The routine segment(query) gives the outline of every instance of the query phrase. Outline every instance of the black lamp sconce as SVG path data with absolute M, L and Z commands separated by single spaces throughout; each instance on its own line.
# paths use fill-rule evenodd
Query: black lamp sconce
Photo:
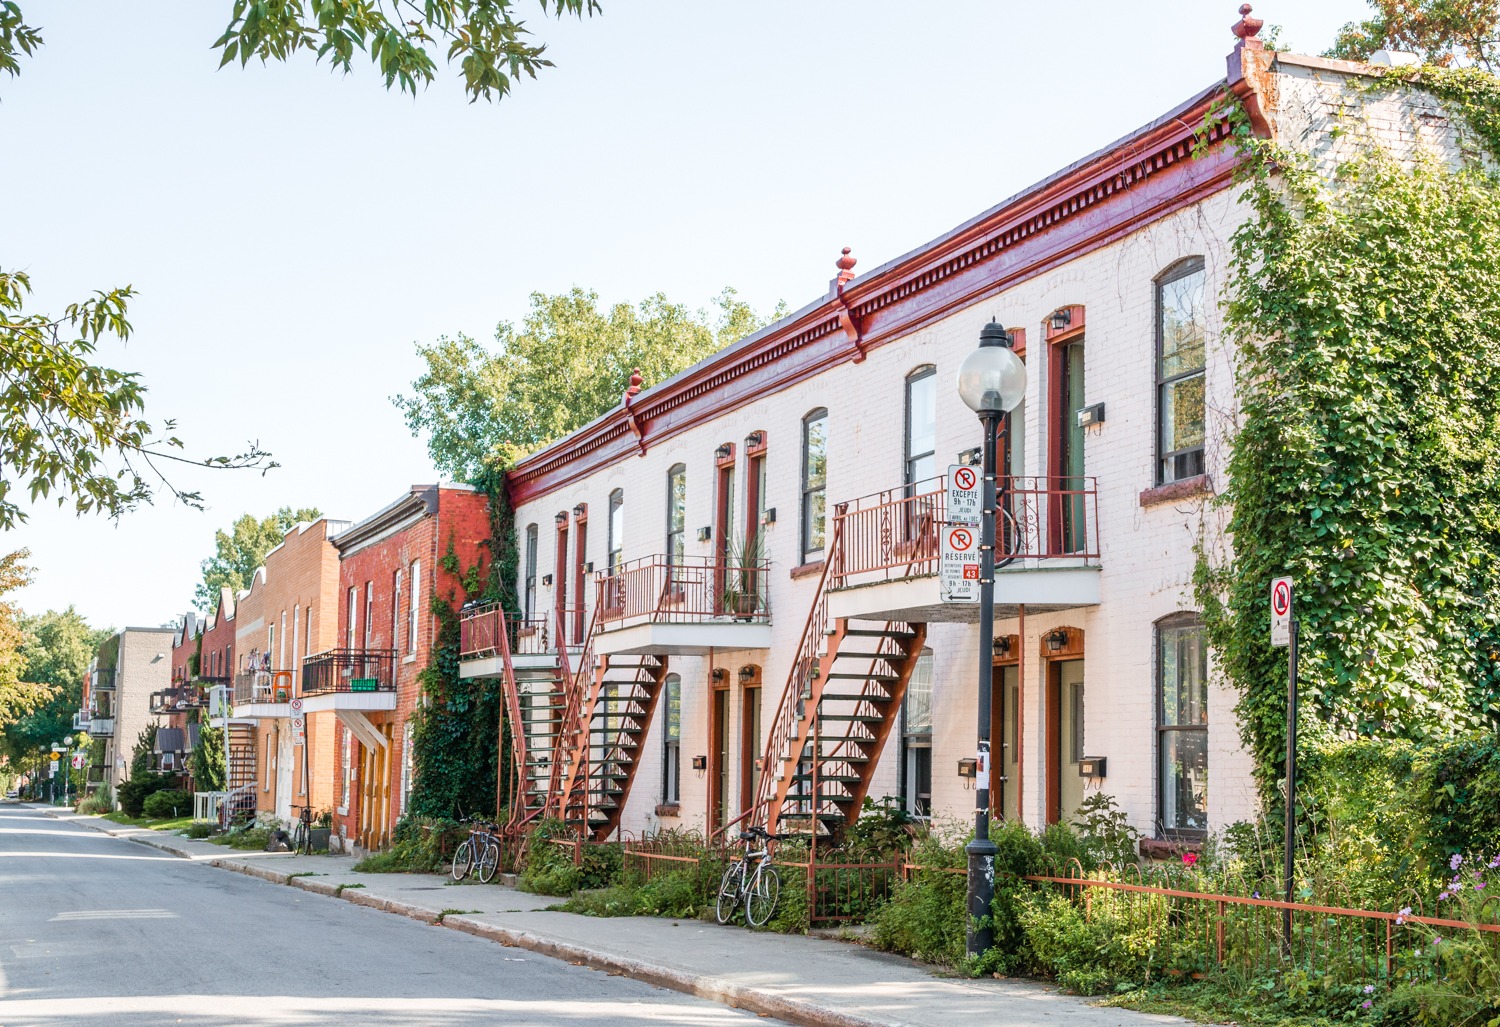
M 751 681 L 755 676 L 756 672 L 754 667 L 747 665 L 740 668 L 738 672 L 738 676 L 741 683 L 745 683 Z
M 716 459 L 721 461 L 730 459 L 733 454 L 733 444 L 727 442 L 719 445 L 715 452 Z
M 572 512 L 575 519 L 581 519 L 585 517 L 587 512 L 587 504 L 583 503 L 579 503 L 573 508 Z
M 1061 332 L 1070 326 L 1072 321 L 1071 310 L 1065 307 L 1055 310 L 1049 317 L 1050 324 L 1053 332 Z
M 555 515 L 555 523 L 560 526 L 566 524 L 568 517 L 567 511 L 561 511 Z
M 765 440 L 765 435 L 764 431 L 755 431 L 746 437 L 746 443 L 748 448 L 754 448 L 762 446 Z
M 691 766 L 693 770 L 704 771 L 707 769 L 707 755 L 696 755 L 691 758 Z
M 712 671 L 711 676 L 713 681 L 717 683 L 724 682 L 727 678 L 727 670 L 722 667 L 715 667 Z
M 766 509 L 762 517 L 762 524 L 769 525 L 776 523 L 776 508 L 771 507 Z
M 547 574 L 543 576 L 542 581 L 543 586 L 551 586 L 553 583 L 553 574 Z
M 1068 645 L 1069 637 L 1066 630 L 1059 628 L 1048 633 L 1045 637 L 1045 641 L 1048 651 L 1054 653 L 1062 651 Z
M 968 466 L 979 466 L 982 461 L 981 450 L 980 446 L 962 451 L 958 455 L 958 461 L 961 465 Z
M 1009 638 L 1005 636 L 995 637 L 992 645 L 993 655 L 1003 657 L 1010 655 L 1011 645 Z

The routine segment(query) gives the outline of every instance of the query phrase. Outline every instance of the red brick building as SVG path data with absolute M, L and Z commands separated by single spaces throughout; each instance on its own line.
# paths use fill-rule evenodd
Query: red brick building
M 461 571 L 488 559 L 482 547 L 490 532 L 486 497 L 468 485 L 414 485 L 402 498 L 332 538 L 340 558 L 339 648 L 307 661 L 301 691 L 308 709 L 334 709 L 339 723 L 334 769 L 335 829 L 345 841 L 371 849 L 387 843 L 394 823 L 403 814 L 415 775 L 408 722 L 421 697 L 418 675 L 429 665 L 439 625 L 430 605 L 435 597 L 458 608 L 465 599 L 458 577 L 441 566 L 450 548 Z

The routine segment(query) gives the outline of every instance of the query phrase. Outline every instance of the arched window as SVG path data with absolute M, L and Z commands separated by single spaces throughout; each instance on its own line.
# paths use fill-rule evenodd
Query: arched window
M 905 485 L 912 486 L 935 477 L 937 473 L 935 453 L 936 445 L 936 375 L 934 366 L 928 365 L 911 372 L 905 380 Z
M 1202 259 L 1195 257 L 1176 263 L 1157 279 L 1155 290 L 1158 411 L 1157 452 L 1157 484 L 1165 484 L 1205 473 L 1204 447 L 1206 431 L 1205 353 L 1205 271 Z
M 684 464 L 676 464 L 669 469 L 667 477 L 667 523 L 666 527 L 667 543 L 667 560 L 669 565 L 681 565 L 685 555 L 686 468 Z
M 610 493 L 608 502 L 607 537 L 607 567 L 611 574 L 617 572 L 622 561 L 623 531 L 623 489 L 615 489 Z
M 821 408 L 811 412 L 804 418 L 801 493 L 801 561 L 806 564 L 823 558 L 826 534 L 826 500 L 828 411 Z
M 1167 617 L 1156 624 L 1158 757 L 1159 765 L 1158 822 L 1164 835 L 1201 837 L 1207 832 L 1208 732 L 1207 643 L 1203 627 L 1196 614 L 1186 613 Z
M 533 523 L 526 527 L 524 550 L 524 573 L 523 577 L 524 593 L 524 617 L 529 620 L 537 616 L 536 600 L 537 586 L 539 530 L 537 524 Z

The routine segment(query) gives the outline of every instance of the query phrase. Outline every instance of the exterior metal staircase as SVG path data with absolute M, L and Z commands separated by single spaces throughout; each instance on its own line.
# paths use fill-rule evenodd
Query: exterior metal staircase
M 853 620 L 829 621 L 827 595 L 831 573 L 841 562 L 842 529 L 836 522 L 816 596 L 770 730 L 759 777 L 755 805 L 741 817 L 774 833 L 803 833 L 818 837 L 836 836 L 857 817 L 886 741 L 899 717 L 906 690 L 926 639 L 926 624 Z
M 509 828 L 521 828 L 545 810 L 553 773 L 553 765 L 558 759 L 557 744 L 562 714 L 567 701 L 567 685 L 571 678 L 566 668 L 566 648 L 560 648 L 556 662 L 541 666 L 517 668 L 514 663 L 509 626 L 501 611 L 497 642 L 502 664 L 502 686 L 505 717 L 511 736 L 512 759 Z M 562 614 L 558 614 L 560 630 Z

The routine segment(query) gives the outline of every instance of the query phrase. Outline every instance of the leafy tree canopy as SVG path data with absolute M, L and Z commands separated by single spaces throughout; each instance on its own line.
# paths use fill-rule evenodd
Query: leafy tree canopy
M 267 553 L 281 543 L 286 532 L 298 523 L 316 521 L 321 515 L 319 509 L 283 507 L 267 517 L 258 519 L 248 512 L 234 522 L 229 533 L 219 529 L 215 534 L 216 555 L 201 562 L 203 580 L 197 585 L 194 601 L 203 612 L 211 613 L 218 602 L 221 588 L 226 586 L 237 592 L 248 588 L 255 571 L 264 561 Z
M 1417 53 L 1426 64 L 1448 66 L 1457 62 L 1469 62 L 1488 71 L 1500 71 L 1500 5 L 1494 0 L 1369 0 L 1374 16 L 1366 21 L 1348 23 L 1340 32 L 1327 56 L 1365 61 L 1376 51 L 1386 49 Z
M 393 398 L 415 437 L 427 434 L 429 453 L 441 471 L 457 480 L 472 481 L 490 459 L 505 465 L 601 416 L 620 402 L 633 368 L 639 368 L 648 388 L 766 324 L 785 311 L 782 304 L 768 318 L 760 316 L 728 287 L 714 301 L 715 310 L 694 312 L 658 293 L 635 306 L 622 303 L 603 311 L 594 292 L 575 287 L 556 296 L 533 292 L 530 312 L 521 327 L 502 321 L 495 331 L 496 348 L 492 351 L 464 334 L 416 347 L 427 368 L 412 384 L 414 395 Z
M 84 682 L 90 660 L 111 631 L 92 628 L 73 607 L 61 611 L 49 611 L 41 615 L 21 617 L 20 623 L 24 636 L 21 651 L 24 666 L 21 675 L 24 680 L 46 688 L 50 693 L 43 703 L 31 711 L 8 721 L 0 717 L 0 752 L 19 766 L 27 766 L 39 749 L 58 741 L 70 732 L 73 714 L 81 707 Z
M 24 562 L 29 556 L 29 551 L 23 549 L 0 557 L 0 725 L 6 724 L 40 704 L 50 693 L 49 686 L 28 682 L 22 678 L 26 663 L 23 648 L 26 638 L 19 609 L 3 597 L 30 582 L 30 569 Z

